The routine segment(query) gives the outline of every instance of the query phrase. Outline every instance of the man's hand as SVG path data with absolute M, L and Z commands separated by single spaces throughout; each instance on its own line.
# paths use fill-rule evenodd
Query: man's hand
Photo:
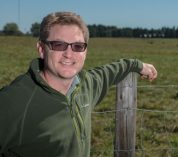
M 142 76 L 140 77 L 144 79 L 145 78 L 149 80 L 150 81 L 152 81 L 157 78 L 157 71 L 153 65 L 151 64 L 143 63 L 143 68 L 140 73 Z

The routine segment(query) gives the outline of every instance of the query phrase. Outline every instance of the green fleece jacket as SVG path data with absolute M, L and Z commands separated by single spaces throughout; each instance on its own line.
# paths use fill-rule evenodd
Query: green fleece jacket
M 66 96 L 48 86 L 38 74 L 42 67 L 42 60 L 38 59 L 34 59 L 31 64 L 29 70 L 24 74 L 18 77 L 9 85 L 0 90 L 0 156 L 5 157 L 62 157 L 90 157 L 91 123 L 91 113 L 96 104 L 97 104 L 103 99 L 110 87 L 120 81 L 130 72 L 135 72 L 139 73 L 141 70 L 143 65 L 141 61 L 134 59 L 122 59 L 117 62 L 113 62 L 87 71 L 82 70 L 78 75 L 80 82 L 76 87 L 69 97 Z

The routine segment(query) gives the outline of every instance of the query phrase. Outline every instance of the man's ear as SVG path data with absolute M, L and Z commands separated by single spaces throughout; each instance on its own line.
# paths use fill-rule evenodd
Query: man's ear
M 44 44 L 40 41 L 37 42 L 37 47 L 38 53 L 41 59 L 44 59 L 44 52 L 45 52 L 44 48 Z

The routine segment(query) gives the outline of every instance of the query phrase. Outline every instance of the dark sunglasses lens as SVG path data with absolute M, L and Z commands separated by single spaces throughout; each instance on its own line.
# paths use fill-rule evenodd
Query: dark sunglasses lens
M 47 44 L 48 44 L 49 48 L 55 51 L 65 51 L 69 45 L 70 45 L 73 51 L 76 52 L 81 52 L 85 51 L 85 50 L 87 46 L 87 44 L 85 43 L 70 43 L 70 44 L 65 42 L 57 41 L 42 41 Z
M 56 41 L 58 42 L 52 42 L 50 43 L 52 48 L 52 50 L 57 51 L 62 51 L 66 50 L 68 45 L 67 44 L 67 43 L 60 42 Z
M 74 43 L 70 46 L 72 46 L 72 50 L 76 52 L 81 52 L 85 51 L 87 45 L 85 44 L 87 43 Z

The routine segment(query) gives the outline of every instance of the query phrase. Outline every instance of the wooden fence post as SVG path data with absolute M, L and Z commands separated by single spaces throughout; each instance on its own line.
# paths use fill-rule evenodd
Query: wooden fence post
M 117 112 L 116 113 L 116 125 L 115 140 L 114 157 L 135 157 L 135 147 L 136 127 L 136 118 L 137 98 L 137 74 L 135 73 L 129 73 L 129 75 L 121 82 L 117 84 L 117 97 L 116 95 L 117 100 L 116 107 Z

